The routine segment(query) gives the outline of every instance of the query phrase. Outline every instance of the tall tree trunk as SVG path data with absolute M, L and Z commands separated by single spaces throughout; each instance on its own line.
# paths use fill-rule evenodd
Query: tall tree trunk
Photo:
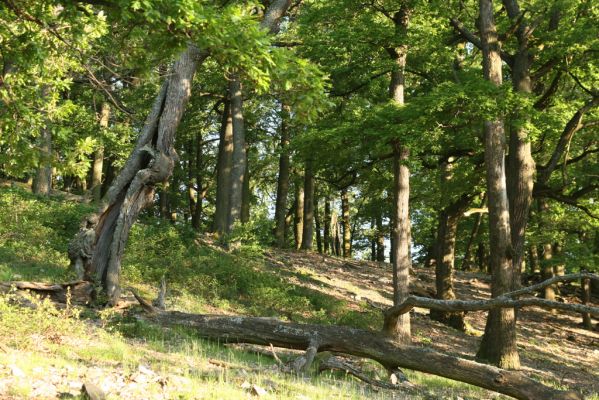
M 511 290 L 514 286 L 513 253 L 511 242 L 509 205 L 507 194 L 505 166 L 505 140 L 503 122 L 499 119 L 484 122 L 485 150 L 485 157 L 489 211 L 490 254 L 490 261 L 492 272 L 492 281 L 491 288 L 492 296 L 496 297 Z M 516 318 L 514 309 L 498 309 L 489 311 L 484 334 L 476 357 L 507 369 L 516 369 L 520 367 L 516 338 Z M 500 56 L 500 48 L 494 18 L 492 0 L 479 0 L 480 12 L 479 24 L 483 49 L 483 70 L 485 78 L 498 87 L 502 84 L 502 62 Z
M 116 177 L 117 171 L 114 165 L 114 161 L 111 157 L 107 157 L 105 161 L 106 166 L 105 170 L 106 170 L 103 183 L 102 182 L 101 194 L 101 198 L 104 196 L 112 184 Z
M 295 248 L 300 249 L 302 243 L 303 237 L 304 213 L 304 188 L 298 179 L 295 184 L 295 207 L 294 230 Z
M 507 177 L 507 183 L 510 212 L 511 238 L 513 253 L 513 277 L 515 286 L 520 286 L 520 278 L 524 257 L 524 250 L 525 234 L 533 193 L 535 165 L 531 152 L 531 142 L 524 124 L 520 120 L 517 125 L 511 124 L 510 133 Z M 515 55 L 512 68 L 512 84 L 514 90 L 529 95 L 532 91 L 532 85 L 530 75 L 530 59 L 528 38 L 530 34 L 530 29 L 526 21 L 527 17 L 522 15 L 517 0 L 502 0 L 511 21 L 518 26 L 516 36 L 518 43 L 518 50 Z
M 370 239 L 371 249 L 370 260 L 372 261 L 376 261 L 377 257 L 377 245 L 376 224 L 376 219 L 372 217 L 370 225 L 371 235 Z
M 384 236 L 382 216 L 379 214 L 376 218 L 376 257 L 376 261 L 381 262 L 385 262 L 385 247 Z
M 351 237 L 350 218 L 349 201 L 349 197 L 347 189 L 343 189 L 341 193 L 342 220 L 343 228 L 343 257 L 347 258 L 351 257 Z
M 226 100 L 223 115 L 220 133 L 220 137 L 218 153 L 216 185 L 216 194 L 215 211 L 213 225 L 213 232 L 221 235 L 227 232 L 229 207 L 231 170 L 233 150 L 233 121 L 230 104 L 230 100 Z
M 41 130 L 39 141 L 39 147 L 40 155 L 39 164 L 33 179 L 32 188 L 33 193 L 40 195 L 49 195 L 51 191 L 52 187 L 52 131 L 45 125 Z
M 281 112 L 281 139 L 280 143 L 279 172 L 277 186 L 277 194 L 275 208 L 275 240 L 277 248 L 283 248 L 285 245 L 285 239 L 286 225 L 285 220 L 287 208 L 287 202 L 289 187 L 289 176 L 290 162 L 288 150 L 289 142 L 289 135 L 287 123 L 289 114 L 287 106 L 283 105 Z
M 551 278 L 555 276 L 553 265 L 553 248 L 552 244 L 547 242 L 542 245 L 541 275 L 543 280 Z M 545 287 L 543 295 L 545 299 L 554 301 L 556 294 L 556 285 L 550 285 Z M 538 203 L 540 214 L 543 215 L 549 212 L 549 206 L 544 199 L 539 199 Z
M 470 202 L 471 197 L 467 195 L 463 196 L 442 210 L 439 214 L 436 249 L 436 261 L 435 265 L 436 273 L 436 298 L 443 300 L 452 300 L 456 298 L 453 285 L 454 277 L 455 248 L 458 223 L 461 215 Z M 466 329 L 463 312 L 447 312 L 431 310 L 431 318 L 463 331 Z
M 243 113 L 243 100 L 242 85 L 238 75 L 233 75 L 229 83 L 229 90 L 231 98 L 231 111 L 233 118 L 233 142 L 234 142 L 232 159 L 231 180 L 231 185 L 229 199 L 228 227 L 227 232 L 231 230 L 236 222 L 241 220 L 243 196 L 243 188 L 247 167 L 247 161 L 245 131 Z M 278 32 L 280 20 L 291 5 L 291 0 L 274 0 L 268 7 L 260 24 L 262 28 L 273 34 Z M 231 243 L 232 247 L 237 247 L 239 243 Z
M 397 142 L 394 147 L 393 159 L 394 171 L 393 175 L 394 179 L 393 191 L 394 195 L 392 244 L 391 248 L 393 268 L 393 304 L 397 305 L 403 302 L 409 295 L 409 271 L 411 266 L 410 251 L 409 253 L 410 239 L 409 198 L 409 170 L 406 164 L 409 156 L 409 150 Z M 386 323 L 383 329 L 388 334 L 395 337 L 400 342 L 408 344 L 411 340 L 410 313 L 406 313 L 391 321 L 390 327 Z
M 205 194 L 203 184 L 203 176 L 201 171 L 203 164 L 202 160 L 203 158 L 203 153 L 202 136 L 199 131 L 196 135 L 195 172 L 195 181 L 196 189 L 195 206 L 192 213 L 192 226 L 195 231 L 199 231 L 201 227 L 201 223 L 203 210 L 203 202 Z
M 153 202 L 156 185 L 167 181 L 173 171 L 176 155 L 173 145 L 177 129 L 190 96 L 193 77 L 198 65 L 207 57 L 207 53 L 201 51 L 191 44 L 174 64 L 168 79 L 163 85 L 156 99 L 133 151 L 123 168 L 105 195 L 97 215 L 95 230 L 95 246 L 89 268 L 86 272 L 86 277 L 101 283 L 111 305 L 119 300 L 121 290 L 120 283 L 121 260 L 130 229 L 142 209 Z
M 166 182 L 158 192 L 159 204 L 159 211 L 161 219 L 170 220 L 171 218 L 170 195 L 169 191 L 170 183 Z
M 93 165 L 92 166 L 91 188 L 94 201 L 98 203 L 101 199 L 102 193 L 102 177 L 104 158 L 104 147 L 102 143 L 94 153 Z M 103 102 L 100 114 L 99 123 L 100 128 L 104 131 L 108 128 L 110 115 L 110 106 L 108 102 Z
M 321 229 L 321 224 L 319 206 L 319 197 L 315 195 L 314 202 L 314 217 L 316 237 L 317 249 L 318 253 L 322 254 L 323 252 L 323 247 Z
M 529 256 L 530 272 L 533 273 L 539 273 L 541 272 L 539 259 L 538 249 L 536 244 L 531 244 L 529 247 Z
M 331 214 L 330 201 L 328 195 L 324 199 L 324 253 L 327 254 L 333 253 L 333 251 L 330 252 L 333 246 L 331 244 Z
M 241 215 L 240 219 L 242 224 L 248 223 L 250 219 L 251 196 L 250 175 L 248 157 L 248 150 L 246 146 L 246 168 L 244 177 L 243 182 Z
M 304 216 L 302 240 L 301 245 L 301 249 L 306 250 L 312 250 L 313 238 L 314 204 L 314 181 L 312 165 L 312 161 L 308 160 L 305 165 L 304 188 Z
M 581 301 L 583 305 L 588 305 L 591 300 L 591 280 L 587 278 L 581 280 Z M 583 327 L 588 330 L 592 330 L 593 328 L 592 321 L 590 313 L 583 313 L 582 315 L 583 323 Z
M 411 266 L 410 251 L 410 231 L 409 206 L 410 174 L 407 164 L 410 150 L 396 139 L 392 142 L 393 158 L 393 192 L 392 235 L 391 257 L 393 265 L 393 299 L 394 305 L 401 303 L 409 294 L 409 271 Z M 394 14 L 393 18 L 396 40 L 403 44 L 387 50 L 394 62 L 389 89 L 390 98 L 399 105 L 404 105 L 405 70 L 408 48 L 405 44 L 411 10 L 406 3 L 402 3 L 401 8 Z M 408 312 L 394 320 L 388 325 L 387 320 L 383 329 L 386 333 L 393 336 L 402 343 L 409 343 L 411 339 L 410 317 Z
M 231 112 L 233 120 L 233 147 L 229 204 L 228 227 L 227 232 L 231 231 L 236 223 L 240 221 L 243 196 L 243 184 L 247 166 L 245 130 L 243 112 L 242 86 L 239 77 L 236 75 L 231 78 L 229 85 L 229 90 L 231 98 Z M 232 247 L 237 247 L 238 243 L 234 243 Z
M 476 254 L 478 270 L 481 272 L 490 274 L 491 272 L 489 268 L 488 258 L 484 242 L 480 241 L 478 244 L 477 249 L 477 254 Z

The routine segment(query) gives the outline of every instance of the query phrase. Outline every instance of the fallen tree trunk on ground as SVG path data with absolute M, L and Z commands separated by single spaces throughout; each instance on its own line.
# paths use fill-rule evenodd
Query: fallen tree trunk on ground
M 17 281 L 11 282 L 0 282 L 0 293 L 7 293 L 13 290 L 24 290 L 45 297 L 49 297 L 52 301 L 60 303 L 67 303 L 67 299 L 70 303 L 87 304 L 92 301 L 93 293 L 93 286 L 91 282 L 85 281 L 77 281 L 59 284 L 52 284 L 36 282 Z
M 580 313 L 587 313 L 599 318 L 599 307 L 592 306 L 581 304 L 565 303 L 533 297 L 518 299 L 517 297 L 527 294 L 531 294 L 550 285 L 560 282 L 565 282 L 583 279 L 595 280 L 599 281 L 599 275 L 590 273 L 579 273 L 553 277 L 534 285 L 503 294 L 497 297 L 486 300 L 442 300 L 416 296 L 410 296 L 400 304 L 389 308 L 383 311 L 386 326 L 391 326 L 402 315 L 408 312 L 414 307 L 418 307 L 443 311 L 481 311 L 499 308 L 520 308 L 530 306 L 537 306 L 546 309 L 555 309 Z
M 318 352 L 327 351 L 367 358 L 377 361 L 387 369 L 405 368 L 428 373 L 467 383 L 494 391 L 519 399 L 561 399 L 565 400 L 576 399 L 581 400 L 582 396 L 577 393 L 556 390 L 531 379 L 519 372 L 504 370 L 495 367 L 448 355 L 425 348 L 398 344 L 388 337 L 376 332 L 340 326 L 327 326 L 290 323 L 271 318 L 235 316 L 201 315 L 171 311 L 167 312 L 157 310 L 146 301 L 136 296 L 148 314 L 146 318 L 163 326 L 183 326 L 193 329 L 201 337 L 234 343 L 250 343 L 254 344 L 304 350 L 315 347 Z

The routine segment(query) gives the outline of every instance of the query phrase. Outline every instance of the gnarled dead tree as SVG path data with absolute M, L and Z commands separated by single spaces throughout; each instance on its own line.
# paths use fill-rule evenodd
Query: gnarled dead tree
M 192 82 L 196 70 L 209 55 L 208 51 L 199 49 L 191 43 L 173 65 L 169 75 L 156 98 L 135 146 L 125 165 L 106 193 L 96 214 L 98 222 L 95 228 L 95 244 L 90 259 L 86 264 L 85 279 L 101 283 L 110 304 L 115 305 L 121 294 L 120 281 L 121 261 L 130 230 L 142 209 L 152 203 L 156 186 L 167 181 L 172 174 L 177 157 L 174 147 L 175 135 L 191 93 Z M 261 26 L 271 32 L 291 5 L 291 0 L 275 0 L 266 11 Z M 77 253 L 77 249 L 72 249 L 72 253 Z

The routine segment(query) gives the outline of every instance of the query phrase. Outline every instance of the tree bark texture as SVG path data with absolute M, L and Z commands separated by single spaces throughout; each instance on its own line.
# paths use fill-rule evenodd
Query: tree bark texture
M 529 400 L 538 399 L 572 399 L 581 400 L 582 396 L 578 393 L 561 391 L 551 388 L 529 378 L 519 372 L 503 370 L 495 367 L 459 358 L 428 349 L 400 344 L 388 337 L 375 332 L 340 326 L 326 326 L 290 323 L 270 318 L 231 316 L 198 315 L 176 312 L 163 312 L 157 311 L 146 317 L 164 326 L 180 325 L 192 329 L 200 336 L 222 342 L 245 343 L 305 350 L 313 347 L 318 352 L 327 351 L 372 359 L 378 362 L 388 369 L 405 368 L 433 374 L 475 385 L 519 399 Z
M 330 200 L 327 195 L 324 199 L 324 230 L 323 234 L 324 238 L 324 254 L 332 254 L 328 252 L 332 249 L 331 240 L 331 229 L 330 231 L 331 223 L 331 217 Z
M 281 134 L 279 162 L 279 171 L 277 185 L 277 191 L 275 207 L 275 242 L 277 247 L 281 248 L 285 247 L 285 239 L 286 225 L 285 220 L 287 209 L 287 202 L 289 187 L 289 180 L 290 160 L 288 150 L 289 143 L 288 120 L 289 116 L 287 107 L 283 104 L 281 112 L 281 121 L 280 132 Z
M 316 238 L 317 248 L 318 253 L 323 254 L 323 248 L 321 228 L 322 223 L 321 222 L 319 207 L 319 197 L 315 195 L 314 202 L 314 218 Z
M 591 280 L 588 278 L 581 278 L 581 300 L 583 305 L 588 305 L 591 300 Z M 590 312 L 586 312 L 582 314 L 583 325 L 585 329 L 592 330 L 593 326 Z
M 502 120 L 484 121 L 485 157 L 489 211 L 490 257 L 492 276 L 492 297 L 496 297 L 511 290 L 514 284 L 513 261 L 513 252 L 511 243 L 510 214 L 506 184 L 504 127 Z M 477 357 L 503 368 L 516 369 L 520 367 L 516 338 L 516 320 L 515 309 L 492 309 L 488 316 L 483 337 L 478 351 Z M 480 14 L 479 21 L 483 51 L 483 71 L 485 78 L 498 87 L 502 83 L 502 63 L 500 53 L 500 46 L 494 19 L 492 0 L 479 0 Z
M 308 160 L 305 165 L 304 186 L 304 205 L 303 232 L 302 236 L 301 249 L 306 250 L 312 250 L 314 227 L 314 178 L 313 174 L 312 161 Z
M 342 215 L 343 237 L 343 257 L 347 258 L 351 257 L 351 232 L 350 217 L 349 194 L 346 188 L 341 191 L 341 207 Z
M 104 147 L 101 143 L 94 153 L 92 168 L 91 187 L 93 198 L 95 202 L 100 202 L 102 194 L 101 192 L 102 184 L 102 177 L 104 158 Z M 109 125 L 110 113 L 110 106 L 108 102 L 103 102 L 102 104 L 99 121 L 100 129 L 103 131 L 107 129 Z
M 518 126 L 510 125 L 510 134 L 507 179 L 508 196 L 510 209 L 510 226 L 513 255 L 513 273 L 514 285 L 519 286 L 524 254 L 525 233 L 532 199 L 534 180 L 534 175 L 536 168 L 531 152 L 531 143 L 526 130 L 520 120 Z M 512 66 L 512 85 L 514 90 L 529 95 L 532 91 L 532 84 L 530 74 L 530 60 L 529 43 L 530 29 L 527 22 L 527 17 L 522 14 L 517 0 L 503 0 L 508 16 L 514 24 L 518 24 L 516 35 L 518 47 Z
M 385 262 L 385 246 L 384 235 L 382 215 L 378 215 L 376 218 L 376 261 L 381 262 Z
M 249 158 L 248 147 L 246 144 L 246 167 L 244 176 L 243 180 L 242 195 L 242 204 L 240 220 L 242 224 L 248 223 L 250 219 L 251 199 L 252 194 L 251 190 L 250 179 Z
M 153 201 L 156 184 L 165 183 L 172 173 L 177 156 L 173 146 L 175 134 L 191 92 L 192 79 L 197 67 L 207 57 L 207 53 L 201 51 L 191 44 L 174 64 L 168 80 L 164 82 L 135 146 L 125 165 L 108 190 L 98 211 L 98 221 L 95 227 L 96 242 L 87 277 L 101 283 L 110 304 L 116 304 L 120 295 L 120 278 L 121 260 L 130 229 L 141 210 Z
M 437 233 L 435 273 L 436 283 L 436 298 L 443 300 L 452 300 L 456 298 L 453 285 L 455 270 L 454 266 L 455 260 L 455 254 L 456 238 L 459 219 L 471 200 L 471 195 L 464 195 L 446 207 L 439 214 Z M 459 330 L 465 331 L 466 327 L 464 320 L 464 314 L 459 312 L 455 313 L 449 313 L 441 311 L 435 311 L 431 310 L 431 318 L 438 321 L 445 323 Z
M 392 227 L 391 238 L 392 242 L 390 259 L 393 265 L 393 304 L 400 304 L 409 294 L 409 271 L 411 266 L 410 251 L 410 230 L 409 207 L 410 174 L 407 162 L 409 155 L 409 149 L 401 144 L 398 139 L 392 142 L 393 160 L 393 192 Z M 401 7 L 393 16 L 395 38 L 398 42 L 396 46 L 386 50 L 394 61 L 389 88 L 389 97 L 400 106 L 404 104 L 405 71 L 408 48 L 405 44 L 411 10 L 407 3 L 402 3 Z M 385 322 L 384 331 L 393 336 L 402 343 L 410 342 L 411 331 L 409 313 Z
M 233 149 L 233 121 L 230 104 L 230 100 L 226 100 L 223 115 L 220 133 L 220 138 L 218 152 L 216 194 L 215 211 L 213 225 L 213 232 L 222 235 L 227 232 L 228 224 L 231 172 Z
M 409 197 L 409 170 L 406 164 L 409 156 L 409 149 L 395 142 L 393 157 L 394 173 L 394 184 L 393 189 L 394 195 L 392 243 L 393 283 L 393 305 L 401 304 L 409 294 L 409 271 L 411 267 L 411 262 L 409 250 L 410 240 Z M 384 328 L 387 334 L 395 336 L 401 342 L 406 343 L 410 341 L 411 331 L 409 314 L 403 314 L 392 320 L 386 320 Z
M 295 209 L 294 226 L 294 230 L 295 248 L 300 249 L 302 243 L 303 237 L 304 211 L 304 188 L 302 183 L 298 180 L 295 184 Z
M 231 98 L 231 108 L 233 131 L 233 147 L 229 204 L 228 226 L 227 232 L 231 231 L 236 223 L 240 221 L 243 196 L 243 184 L 247 166 L 246 145 L 243 111 L 242 84 L 238 76 L 232 76 L 229 85 L 229 90 Z

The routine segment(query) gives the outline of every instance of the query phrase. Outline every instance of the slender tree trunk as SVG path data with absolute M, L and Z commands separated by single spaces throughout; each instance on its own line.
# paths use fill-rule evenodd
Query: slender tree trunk
M 541 275 L 543 280 L 549 279 L 556 275 L 553 266 L 553 247 L 551 243 L 544 243 L 542 246 Z M 554 301 L 556 296 L 556 285 L 550 285 L 545 287 L 543 295 L 545 299 Z M 549 212 L 549 206 L 544 199 L 540 199 L 538 202 L 540 213 L 542 215 Z M 551 312 L 555 314 L 555 311 Z
M 343 257 L 347 258 L 351 257 L 351 237 L 350 218 L 349 201 L 349 197 L 347 189 L 343 189 L 341 193 L 342 218 L 343 230 Z
M 470 196 L 465 195 L 445 208 L 439 213 L 439 217 L 436 250 L 436 261 L 435 265 L 436 273 L 436 298 L 443 300 L 452 300 L 456 298 L 453 288 L 456 237 L 460 216 L 470 201 Z M 430 314 L 432 319 L 445 323 L 463 332 L 466 328 L 463 311 L 455 313 L 432 310 Z
M 277 193 L 275 209 L 275 236 L 276 246 L 282 249 L 285 245 L 285 239 L 286 225 L 285 221 L 287 206 L 287 200 L 289 188 L 289 176 L 290 162 L 288 150 L 289 142 L 289 136 L 287 124 L 288 118 L 288 108 L 283 104 L 281 115 L 281 137 L 279 163 L 279 173 L 277 185 Z
M 231 231 L 236 223 L 240 221 L 243 197 L 243 185 L 247 166 L 245 130 L 243 112 L 242 86 L 238 76 L 233 76 L 229 83 L 229 90 L 231 98 L 231 111 L 233 122 L 233 147 L 229 204 L 228 227 L 227 232 Z M 237 247 L 238 243 L 234 243 L 232 247 Z
M 98 203 L 101 199 L 102 193 L 102 177 L 104 158 L 104 146 L 100 145 L 94 153 L 93 165 L 92 166 L 91 188 L 94 201 Z M 108 129 L 110 114 L 110 106 L 108 102 L 103 102 L 100 114 L 99 125 L 102 131 Z
M 477 250 L 477 256 L 476 254 L 478 270 L 481 272 L 490 274 L 491 272 L 489 268 L 487 253 L 485 247 L 485 245 L 482 241 L 478 243 Z
M 538 249 L 536 244 L 531 244 L 529 247 L 529 254 L 530 272 L 533 273 L 539 273 L 541 272 L 539 259 Z
M 105 161 L 106 166 L 105 170 L 106 170 L 103 183 L 102 182 L 101 194 L 101 198 L 104 196 L 112 184 L 116 177 L 117 172 L 114 166 L 114 162 L 112 158 L 108 157 Z
M 329 254 L 330 250 L 333 246 L 331 244 L 331 235 L 330 231 L 331 223 L 331 216 L 330 201 L 327 195 L 324 199 L 324 253 Z M 333 253 L 333 251 L 330 252 Z
M 196 135 L 196 143 L 195 166 L 195 175 L 196 193 L 195 206 L 192 215 L 192 226 L 195 231 L 200 231 L 203 209 L 203 202 L 205 195 L 203 184 L 202 165 L 203 167 L 203 154 L 202 135 L 198 132 Z
M 582 304 L 587 305 L 591 302 L 591 279 L 581 279 L 581 300 Z M 583 325 L 585 329 L 592 330 L 593 328 L 591 317 L 590 313 L 583 313 L 582 316 L 583 321 Z
M 377 245 L 376 224 L 376 219 L 372 218 L 370 223 L 371 237 L 370 236 L 371 251 L 370 260 L 372 261 L 376 261 L 377 259 Z
M 302 243 L 303 237 L 304 213 L 304 189 L 302 184 L 298 180 L 295 185 L 295 207 L 294 230 L 295 248 L 300 249 Z
M 246 168 L 244 177 L 243 182 L 242 203 L 241 214 L 241 222 L 244 224 L 249 222 L 250 219 L 251 195 L 250 176 L 247 147 L 246 150 Z
M 480 212 L 476 214 L 476 219 L 467 243 L 463 260 L 461 268 L 463 270 L 467 270 L 471 269 L 474 264 L 474 261 L 472 251 L 472 246 L 475 240 L 478 236 L 481 224 L 483 218 L 483 214 L 484 213 Z M 483 208 L 486 202 L 486 192 L 483 196 L 481 203 L 481 208 Z
M 391 257 L 393 265 L 393 301 L 394 305 L 401 303 L 409 294 L 409 271 L 411 266 L 410 251 L 410 229 L 409 206 L 410 174 L 407 164 L 410 150 L 396 139 L 392 142 L 393 158 L 393 194 L 392 235 Z M 389 87 L 389 97 L 400 106 L 404 104 L 405 71 L 408 48 L 405 44 L 411 10 L 405 2 L 401 7 L 393 16 L 396 40 L 403 44 L 397 47 L 387 49 L 395 64 L 391 74 L 391 81 Z M 395 337 L 399 342 L 409 343 L 411 339 L 410 317 L 408 312 L 393 320 L 388 324 L 387 320 L 383 329 L 387 334 Z
M 510 134 L 507 179 L 508 196 L 510 209 L 511 238 L 513 253 L 513 277 L 515 286 L 520 286 L 520 279 L 524 256 L 524 247 L 526 227 L 531 206 L 534 181 L 535 164 L 531 152 L 531 144 L 521 115 L 517 125 L 510 125 Z M 522 15 L 517 0 L 502 0 L 511 21 L 518 26 L 516 36 L 518 43 L 518 50 L 515 55 L 512 68 L 512 83 L 514 90 L 529 95 L 532 91 L 532 84 L 530 76 L 530 59 L 528 38 L 530 34 L 526 16 Z
M 173 171 L 176 155 L 173 145 L 176 131 L 191 93 L 192 80 L 197 67 L 208 55 L 191 44 L 174 64 L 168 79 L 163 85 L 143 128 L 134 150 L 121 171 L 108 190 L 99 209 L 97 223 L 95 227 L 96 241 L 89 268 L 86 272 L 86 277 L 100 282 L 111 305 L 116 303 L 120 296 L 120 271 L 122 257 L 130 229 L 142 209 L 153 202 L 156 185 L 167 181 Z
M 393 282 L 393 305 L 401 304 L 409 295 L 409 273 L 411 262 L 409 250 L 410 242 L 409 195 L 409 170 L 406 164 L 410 153 L 407 148 L 396 143 L 394 147 L 393 163 L 394 167 L 394 184 L 393 189 L 394 195 L 392 244 Z M 395 337 L 399 342 L 406 343 L 411 341 L 410 313 L 405 313 L 392 321 L 392 326 L 385 325 L 383 329 L 388 334 Z
M 166 182 L 158 192 L 159 204 L 159 210 L 161 219 L 169 220 L 171 219 L 170 200 L 170 196 L 169 191 L 170 183 Z
M 381 262 L 385 262 L 385 247 L 384 236 L 382 216 L 378 215 L 376 218 L 376 242 L 377 240 L 376 247 L 376 261 Z
M 213 232 L 221 235 L 226 233 L 227 229 L 229 206 L 231 170 L 233 147 L 233 122 L 230 105 L 230 101 L 225 101 L 222 123 L 220 133 L 217 167 L 216 195 L 215 210 L 213 225 Z
M 39 141 L 40 158 L 39 165 L 37 169 L 33 180 L 32 187 L 33 193 L 40 195 L 49 195 L 51 191 L 52 187 L 52 131 L 45 125 L 41 130 Z
M 314 225 L 313 223 L 314 219 L 314 181 L 312 165 L 312 161 L 308 160 L 305 165 L 304 188 L 304 218 L 302 240 L 301 245 L 301 249 L 306 250 L 312 250 Z
M 507 194 L 505 166 L 505 140 L 503 122 L 499 119 L 484 122 L 485 150 L 485 159 L 487 178 L 487 188 L 489 209 L 490 261 L 492 272 L 492 282 L 491 286 L 492 296 L 496 297 L 513 289 L 514 282 L 513 253 L 511 242 L 509 205 Z M 489 311 L 484 335 L 476 357 L 507 369 L 516 369 L 520 367 L 516 336 L 516 318 L 514 309 L 501 309 Z M 502 62 L 500 56 L 500 48 L 494 18 L 492 0 L 479 0 L 480 12 L 479 23 L 483 48 L 483 71 L 486 79 L 497 86 L 502 85 Z
M 315 195 L 314 202 L 314 220 L 315 224 L 316 240 L 318 253 L 322 254 L 323 252 L 323 247 L 321 229 L 321 224 L 319 206 L 319 197 Z

